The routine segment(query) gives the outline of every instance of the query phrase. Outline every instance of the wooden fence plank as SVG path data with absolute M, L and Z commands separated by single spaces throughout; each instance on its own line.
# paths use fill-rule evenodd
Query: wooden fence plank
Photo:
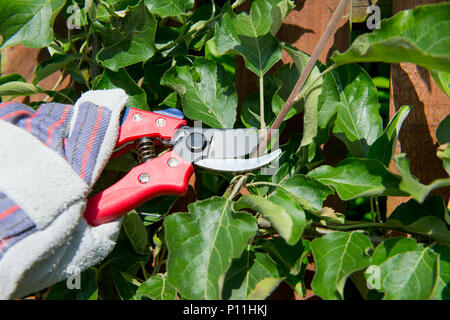
M 440 90 L 427 70 L 413 64 L 403 63 L 391 65 L 391 83 L 390 116 L 391 118 L 402 105 L 411 105 L 411 111 L 401 130 L 397 146 L 396 153 L 405 153 L 410 161 L 411 171 L 422 183 L 427 184 L 436 179 L 448 176 L 444 170 L 441 161 L 436 155 L 438 145 L 435 135 L 436 129 L 439 124 L 450 112 L 450 99 Z M 443 2 L 442 0 L 393 0 L 393 7 L 394 13 L 420 5 Z M 388 215 L 400 204 L 410 199 L 405 197 L 389 197 L 387 204 Z M 434 192 L 444 196 L 447 202 L 450 195 L 450 188 L 442 188 Z M 391 164 L 390 170 L 396 172 L 395 164 Z

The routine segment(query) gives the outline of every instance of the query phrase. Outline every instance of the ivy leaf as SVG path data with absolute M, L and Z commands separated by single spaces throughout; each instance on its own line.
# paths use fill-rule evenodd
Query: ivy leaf
M 372 248 L 372 244 L 366 236 L 357 232 L 333 232 L 311 242 L 311 248 L 316 266 L 316 272 L 311 287 L 315 293 L 324 299 L 334 300 L 343 299 L 343 290 L 347 277 L 357 271 L 365 269 L 370 264 L 370 258 L 367 252 Z
M 133 247 L 136 252 L 142 254 L 146 254 L 149 252 L 148 243 L 148 236 L 147 231 L 139 215 L 135 211 L 131 211 L 126 215 L 123 220 L 123 224 L 124 230 L 128 237 Z
M 410 62 L 431 69 L 436 69 L 450 72 L 450 57 L 448 49 L 450 46 L 450 38 L 443 36 L 448 34 L 450 26 L 450 3 L 446 2 L 438 4 L 419 6 L 410 10 L 401 11 L 390 19 L 382 20 L 380 29 L 362 35 L 357 38 L 346 52 L 342 53 L 336 53 L 331 57 L 337 64 L 360 62 L 384 62 L 389 63 Z
M 439 125 L 436 131 L 436 137 L 440 145 L 443 145 L 447 143 L 450 143 L 450 114 L 446 116 L 446 117 Z
M 437 155 L 443 162 L 444 169 L 446 170 L 449 175 L 450 175 L 450 144 L 445 144 L 447 145 L 441 146 L 438 150 Z
M 17 1 L 4 1 L 0 2 L 0 21 L 3 21 L 0 25 L 0 35 L 4 38 L 0 48 L 21 44 L 28 47 L 40 48 L 45 47 L 51 43 L 53 39 L 53 24 L 56 17 L 66 3 L 66 0 L 19 0 Z
M 310 241 L 303 239 L 293 246 L 289 245 L 281 238 L 273 238 L 264 240 L 261 246 L 270 256 L 276 263 L 280 273 L 285 278 L 285 282 L 291 286 L 291 288 L 304 297 L 306 294 L 306 289 L 304 277 L 304 273 L 308 264 L 307 256 L 310 252 Z
M 109 89 L 120 88 L 124 90 L 129 97 L 129 99 L 126 105 L 130 107 L 136 108 L 144 110 L 149 110 L 145 91 L 136 84 L 125 69 L 121 69 L 117 72 L 106 69 L 103 74 L 94 79 L 93 84 L 93 89 Z
M 99 51 L 96 58 L 105 66 L 113 71 L 117 71 L 121 68 L 136 63 L 145 61 L 153 56 L 156 51 L 155 40 L 155 35 L 157 24 L 158 23 L 142 2 L 136 6 L 130 7 L 128 12 L 124 19 L 123 25 L 123 29 L 119 32 L 120 36 L 115 37 L 115 41 L 107 41 L 104 48 Z
M 237 97 L 236 91 L 233 84 L 222 67 L 214 62 L 204 58 L 197 58 L 193 66 L 175 66 L 168 70 L 162 77 L 161 84 L 168 86 L 176 90 L 182 98 L 183 112 L 189 118 L 202 121 L 212 127 L 219 128 L 232 128 L 236 119 Z
M 294 199 L 306 210 L 315 212 L 319 211 L 322 207 L 323 202 L 329 195 L 333 194 L 333 190 L 329 187 L 312 177 L 307 176 L 303 175 L 296 175 L 291 178 L 282 181 L 279 185 L 280 188 L 286 192 L 290 197 Z
M 255 219 L 247 213 L 231 211 L 231 202 L 223 198 L 215 197 L 207 200 L 197 202 L 189 205 L 189 214 L 181 213 L 172 214 L 165 219 L 164 224 L 166 232 L 165 237 L 169 253 L 167 264 L 167 268 L 169 283 L 179 290 L 182 297 L 188 299 L 221 299 L 223 284 L 225 275 L 231 264 L 233 258 L 240 257 L 247 245 L 249 238 L 255 234 L 257 228 Z
M 295 276 L 299 274 L 302 268 L 302 264 L 310 252 L 310 243 L 308 240 L 302 239 L 293 246 L 286 243 L 283 239 L 279 238 L 273 238 L 269 240 L 264 240 L 262 246 L 265 250 L 277 264 L 279 268 L 283 270 L 283 275 Z
M 144 0 L 147 7 L 149 11 L 158 15 L 162 18 L 171 17 L 177 17 L 181 15 L 187 15 L 189 11 L 193 9 L 194 5 L 194 0 Z
M 267 253 L 258 251 L 250 246 L 241 256 L 239 259 L 234 260 L 226 275 L 223 295 L 224 299 L 233 300 L 263 300 L 273 292 L 278 286 L 284 278 L 278 270 L 277 265 Z
M 11 73 L 13 74 L 10 74 L 3 76 L 0 77 L 0 85 L 10 82 L 14 81 L 23 82 L 25 83 L 26 82 L 25 78 L 21 75 L 16 73 Z
M 243 103 L 241 109 L 241 119 L 245 126 L 249 128 L 259 128 L 261 123 L 260 118 L 260 103 L 259 92 L 255 92 L 246 98 Z M 276 90 L 276 84 L 271 75 L 266 75 L 264 78 L 264 103 L 267 107 L 271 104 L 271 100 Z M 266 127 L 270 127 L 270 126 L 275 119 L 275 115 L 270 108 L 264 108 L 264 119 Z
M 308 145 L 300 146 L 295 154 L 300 158 L 300 163 L 305 164 L 312 161 L 316 155 L 316 149 L 327 141 L 330 135 L 330 130 L 334 122 L 337 111 L 338 105 L 340 105 L 340 95 L 337 82 L 333 72 L 329 72 L 324 75 L 322 79 L 321 91 L 317 101 L 317 133 L 313 140 L 312 144 Z
M 418 179 L 411 174 L 409 165 L 409 161 L 406 157 L 405 153 L 394 156 L 394 160 L 398 170 L 401 176 L 401 182 L 399 185 L 399 189 L 411 195 L 414 199 L 420 203 L 422 203 L 429 193 L 435 189 L 450 186 L 450 178 L 437 179 L 428 185 L 421 184 Z
M 137 290 L 135 295 L 138 299 L 142 299 L 142 297 L 147 297 L 153 300 L 176 300 L 177 294 L 176 289 L 171 286 L 168 282 L 166 274 L 155 274 L 148 279 L 139 286 Z
M 54 285 L 50 289 L 50 291 L 45 299 L 48 300 L 97 300 L 98 296 L 98 289 L 96 281 L 96 274 L 93 269 L 89 269 L 82 272 L 79 279 L 80 288 L 78 289 L 74 288 L 70 290 L 67 285 L 67 280 L 64 280 Z
M 436 195 L 429 198 L 421 204 L 412 199 L 407 202 L 402 204 L 395 209 L 389 217 L 388 223 L 394 227 L 399 227 L 408 232 L 427 236 L 446 245 L 450 245 L 450 233 L 445 222 L 446 208 L 442 197 Z
M 232 50 L 243 56 L 247 68 L 256 74 L 261 78 L 275 63 L 281 59 L 282 52 L 278 40 L 271 34 L 272 20 L 267 18 L 271 16 L 272 4 L 265 0 L 256 0 L 251 3 L 250 14 L 243 12 L 238 15 L 234 14 L 231 9 L 226 10 L 222 18 L 215 31 L 215 39 L 218 52 L 222 54 Z
M 320 182 L 335 189 L 342 200 L 349 200 L 361 197 L 380 195 L 389 195 L 398 196 L 406 194 L 399 190 L 400 178 L 387 170 L 379 160 L 369 159 L 345 159 L 339 163 L 335 168 L 327 165 L 319 167 L 309 172 L 307 176 L 314 178 Z
M 321 92 L 322 79 L 320 71 L 316 65 L 311 71 L 309 76 L 304 85 L 305 89 L 311 85 L 314 85 L 309 91 L 305 92 L 302 101 L 304 111 L 303 132 L 301 147 L 311 144 L 317 134 L 318 120 L 318 98 Z M 289 45 L 285 44 L 283 48 L 290 56 L 293 60 L 299 74 L 301 74 L 309 61 L 310 57 L 306 54 Z M 296 80 L 293 85 L 297 82 Z
M 322 79 L 320 76 L 320 71 L 316 65 L 312 70 L 305 84 L 305 88 L 314 85 L 308 92 L 303 93 L 303 98 L 295 103 L 286 117 L 285 120 L 293 116 L 298 112 L 304 111 L 303 132 L 301 147 L 311 144 L 317 134 L 318 120 L 318 98 L 321 92 Z M 310 58 L 308 55 L 287 44 L 282 44 L 282 48 L 288 53 L 294 62 L 295 68 L 290 68 L 287 64 L 276 71 L 275 76 L 281 84 L 280 88 L 273 100 L 273 105 L 274 113 L 277 114 L 280 112 L 297 81 L 307 64 Z
M 276 36 L 277 33 L 286 17 L 296 6 L 294 2 L 295 1 L 287 0 L 274 0 L 276 1 L 271 1 L 272 4 L 277 3 L 271 7 L 271 22 L 272 20 L 271 30 L 270 30 L 272 35 Z
M 450 248 L 446 246 L 437 246 L 433 248 L 433 251 L 439 254 L 439 275 L 437 283 L 434 289 L 432 298 L 444 300 L 450 300 Z
M 437 84 L 446 95 L 450 98 L 450 72 L 445 72 L 441 70 L 431 70 L 431 74 L 433 78 Z
M 136 300 L 136 299 L 135 295 L 138 288 L 137 284 L 133 283 L 132 280 L 123 273 L 113 271 L 112 275 L 115 287 L 117 291 L 117 292 L 122 300 Z
M 126 272 L 131 274 L 137 271 L 137 270 L 142 263 L 146 264 L 149 258 L 149 254 L 140 254 L 135 251 L 130 242 L 125 232 L 121 231 L 117 239 L 117 243 L 113 250 L 107 257 L 104 262 L 106 264 L 114 270 L 121 272 Z
M 373 256 L 370 269 L 376 270 L 376 276 L 379 278 L 374 280 L 380 285 L 378 290 L 384 292 L 384 300 L 425 300 L 431 297 L 438 278 L 438 256 L 434 253 L 430 247 L 424 247 L 423 244 L 418 244 L 414 239 L 402 238 L 392 238 L 384 241 L 376 247 Z
M 378 101 L 377 90 L 370 77 L 362 68 L 355 64 L 340 67 L 336 70 L 335 75 L 338 85 L 340 96 L 340 103 L 337 107 L 337 115 L 333 129 L 334 135 L 344 142 L 351 154 L 355 157 L 366 158 L 370 147 L 379 137 L 382 131 L 382 119 L 379 113 L 379 105 Z
M 11 81 L 0 85 L 0 97 L 3 96 L 8 96 L 12 97 L 21 96 L 28 96 L 39 93 L 43 93 L 45 91 L 44 90 L 32 84 L 21 81 Z
M 240 198 L 234 205 L 234 209 L 238 210 L 246 208 L 250 208 L 255 210 L 262 214 L 263 217 L 269 220 L 274 228 L 288 244 L 293 245 L 298 242 L 307 224 L 304 211 L 297 203 L 292 201 L 283 191 L 277 190 L 275 194 L 271 195 L 269 199 L 254 195 L 246 195 Z
M 78 58 L 78 55 L 69 54 L 65 54 L 55 53 L 53 56 L 39 64 L 36 69 L 33 80 L 33 84 L 37 84 L 42 80 L 59 70 L 62 69 Z
M 236 17 L 232 9 L 229 0 L 224 5 L 222 9 L 222 15 L 221 19 L 216 22 L 214 33 L 214 37 L 215 47 L 218 54 L 223 55 L 233 49 L 240 44 L 239 38 L 236 30 L 234 24 Z
M 115 11 L 119 11 L 126 10 L 127 7 L 136 5 L 139 1 L 140 0 L 104 0 L 102 1 L 110 5 L 114 8 Z M 92 7 L 95 4 L 91 4 Z
M 392 118 L 382 135 L 378 138 L 370 148 L 368 154 L 368 158 L 376 159 L 380 161 L 387 167 L 388 167 L 395 150 L 396 145 L 398 136 L 402 125 L 404 121 L 408 115 L 410 111 L 410 106 L 402 106 L 396 114 Z

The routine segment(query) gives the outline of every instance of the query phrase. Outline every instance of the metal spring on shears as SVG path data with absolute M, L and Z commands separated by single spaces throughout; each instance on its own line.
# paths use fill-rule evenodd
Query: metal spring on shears
M 152 159 L 156 157 L 155 146 L 155 142 L 153 138 L 147 137 L 146 137 L 139 139 L 137 142 L 136 148 L 139 159 L 141 163 L 143 163 Z

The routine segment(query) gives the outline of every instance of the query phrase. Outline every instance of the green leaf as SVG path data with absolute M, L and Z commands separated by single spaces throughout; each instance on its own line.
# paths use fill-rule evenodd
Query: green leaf
M 215 39 L 218 52 L 222 54 L 232 50 L 243 56 L 247 68 L 256 74 L 261 78 L 278 61 L 281 59 L 282 52 L 278 40 L 271 34 L 272 20 L 267 18 L 271 15 L 272 4 L 265 0 L 256 0 L 251 3 L 250 14 L 242 12 L 238 15 L 234 14 L 231 9 L 226 9 L 221 21 L 217 26 L 215 32 Z
M 142 254 L 146 254 L 149 252 L 148 243 L 148 236 L 147 231 L 139 215 L 135 211 L 131 211 L 126 215 L 123 220 L 123 224 L 124 230 L 128 237 L 133 247 L 136 252 Z
M 317 107 L 317 133 L 311 145 L 302 146 L 297 150 L 296 154 L 300 159 L 301 163 L 305 164 L 312 161 L 316 155 L 316 149 L 327 141 L 330 135 L 330 130 L 333 124 L 337 112 L 337 108 L 340 103 L 340 95 L 337 82 L 335 76 L 331 71 L 322 77 L 321 91 L 317 101 L 318 106 Z
M 329 195 L 333 194 L 333 190 L 313 177 L 302 175 L 296 175 L 291 178 L 282 181 L 278 186 L 286 192 L 295 200 L 306 210 L 315 212 L 319 211 L 322 207 L 323 202 Z
M 340 67 L 336 70 L 335 75 L 338 85 L 340 96 L 340 103 L 337 107 L 337 115 L 333 129 L 334 135 L 345 143 L 351 154 L 355 157 L 366 158 L 370 147 L 378 138 L 381 134 L 382 130 L 382 119 L 378 111 L 380 106 L 378 102 L 377 90 L 368 74 L 362 68 L 355 64 Z
M 295 1 L 287 0 L 270 0 L 273 6 L 272 5 L 271 12 L 271 22 L 272 20 L 271 30 L 270 30 L 272 35 L 276 36 L 277 33 L 286 17 L 296 6 L 294 2 Z
M 232 81 L 227 76 L 223 68 L 214 62 L 203 58 L 197 58 L 193 66 L 175 66 L 168 70 L 162 77 L 161 84 L 168 86 L 176 90 L 182 98 L 183 112 L 189 118 L 202 121 L 212 127 L 219 128 L 232 128 L 236 119 L 237 95 Z
M 155 274 L 140 285 L 136 292 L 136 296 L 138 299 L 142 299 L 142 297 L 147 297 L 153 300 L 176 300 L 177 294 L 176 289 L 171 286 L 168 282 L 166 274 Z
M 65 4 L 66 0 L 19 0 L 15 1 L 0 1 L 0 21 L 3 21 L 0 25 L 0 35 L 4 38 L 0 48 L 21 44 L 28 47 L 41 48 L 50 44 L 53 39 L 53 24 L 56 17 Z
M 358 37 L 347 51 L 341 54 L 336 52 L 331 58 L 338 64 L 360 62 L 384 62 L 389 63 L 410 62 L 431 69 L 437 69 L 450 72 L 450 57 L 448 49 L 450 46 L 450 39 L 447 35 L 450 27 L 450 3 L 447 2 L 438 4 L 419 6 L 413 9 L 402 11 L 391 18 L 382 21 L 380 28 L 370 33 L 366 33 Z
M 268 297 L 278 286 L 284 279 L 277 268 L 276 264 L 267 253 L 261 252 L 249 247 L 241 256 L 239 259 L 234 260 L 229 270 L 226 275 L 224 282 L 223 297 L 228 300 L 262 300 Z
M 23 76 L 19 74 L 13 73 L 14 74 L 10 74 L 0 77 L 0 85 L 2 85 L 6 83 L 15 81 L 22 82 L 26 82 L 25 78 L 23 78 Z
M 231 8 L 229 0 L 227 1 L 222 9 L 222 15 L 221 19 L 216 22 L 214 33 L 214 37 L 215 47 L 218 54 L 223 55 L 233 49 L 240 44 L 239 38 L 236 30 L 234 24 L 236 17 L 234 13 Z
M 446 144 L 444 149 L 443 146 L 438 149 L 437 156 L 443 161 L 443 165 L 448 174 L 450 175 L 450 144 Z
M 334 300 L 343 299 L 343 291 L 346 279 L 355 272 L 364 269 L 369 265 L 370 259 L 368 252 L 372 247 L 372 244 L 368 238 L 362 234 L 357 232 L 333 232 L 311 242 L 311 247 L 316 267 L 316 272 L 311 285 L 314 293 L 325 299 Z
M 400 178 L 388 171 L 384 165 L 377 160 L 371 159 L 345 159 L 339 163 L 335 168 L 327 165 L 319 167 L 309 172 L 307 176 L 317 179 L 318 181 L 335 189 L 342 200 L 349 200 L 361 197 L 365 197 L 379 195 L 391 195 L 396 196 L 405 195 L 399 189 Z
M 392 238 L 384 241 L 376 247 L 373 256 L 370 269 L 376 270 L 377 282 L 380 287 L 378 290 L 384 292 L 384 300 L 425 300 L 430 298 L 432 294 L 438 278 L 438 257 L 429 247 L 425 247 L 421 244 L 417 244 L 414 239 L 400 238 Z
M 19 96 L 27 96 L 39 93 L 43 93 L 45 91 L 41 89 L 32 84 L 23 82 L 21 81 L 11 81 L 0 85 L 0 97 L 3 96 L 8 96 L 12 97 Z
M 50 291 L 45 299 L 48 300 L 97 300 L 98 296 L 98 289 L 96 281 L 96 274 L 93 269 L 89 269 L 82 272 L 79 276 L 79 280 L 73 278 L 74 282 L 79 281 L 80 288 L 78 290 L 77 288 L 69 289 L 67 285 L 67 280 L 64 280 L 56 284 L 51 287 Z
M 115 11 L 119 11 L 127 9 L 128 6 L 132 6 L 136 5 L 139 1 L 140 0 L 102 0 L 103 3 L 104 1 L 107 5 L 108 4 L 113 7 Z M 95 4 L 91 4 L 92 7 Z M 86 3 L 88 2 L 87 0 Z
M 431 74 L 433 78 L 438 85 L 445 94 L 450 98 L 450 72 L 446 72 L 441 70 L 431 70 Z
M 105 70 L 103 74 L 94 79 L 93 89 L 109 89 L 120 88 L 124 90 L 129 97 L 129 99 L 126 105 L 130 107 L 136 108 L 144 110 L 149 110 L 145 91 L 138 86 L 130 76 L 125 69 L 120 69 L 117 73 L 110 70 Z
M 157 24 L 158 23 L 142 2 L 136 6 L 131 7 L 124 19 L 122 30 L 112 32 L 116 32 L 120 35 L 113 41 L 107 41 L 104 48 L 99 51 L 96 58 L 105 66 L 113 71 L 117 71 L 121 68 L 136 63 L 145 61 L 153 56 L 156 52 L 155 39 L 155 35 Z
M 445 222 L 446 208 L 442 197 L 436 195 L 429 198 L 421 204 L 412 199 L 407 202 L 400 205 L 393 211 L 388 220 L 388 224 L 394 227 L 399 227 L 407 232 L 424 235 L 444 244 L 450 245 L 450 233 Z
M 249 128 L 259 128 L 261 123 L 260 118 L 260 103 L 259 92 L 255 92 L 247 97 L 244 101 L 241 108 L 241 119 L 245 126 Z M 271 104 L 271 100 L 276 90 L 276 84 L 271 75 L 265 75 L 264 78 L 264 103 L 267 107 Z M 264 120 L 266 127 L 270 127 L 270 126 L 275 119 L 275 115 L 270 108 L 264 108 Z
M 303 231 L 307 224 L 304 211 L 297 203 L 292 201 L 283 191 L 277 190 L 275 194 L 271 195 L 269 199 L 254 195 L 246 195 L 240 198 L 234 205 L 234 209 L 239 210 L 246 208 L 250 208 L 255 210 L 262 214 L 263 217 L 270 221 L 273 227 L 288 244 L 292 245 L 296 244 L 301 237 Z
M 281 111 L 287 99 L 295 85 L 295 84 L 299 77 L 299 73 L 298 69 L 294 66 L 289 64 L 284 64 L 277 69 L 274 74 L 273 77 L 278 86 L 277 91 L 272 96 L 272 101 L 271 102 L 273 114 L 278 115 Z M 303 111 L 304 106 L 300 101 L 296 101 L 286 114 L 284 120 L 288 120 L 297 114 Z M 266 75 L 265 78 L 266 79 L 269 75 Z M 265 103 L 265 105 L 271 105 L 266 103 Z
M 121 231 L 117 239 L 117 243 L 113 250 L 106 258 L 103 263 L 106 264 L 114 270 L 121 272 L 126 272 L 132 274 L 137 271 L 140 265 L 146 264 L 149 258 L 149 254 L 140 254 L 135 251 L 128 238 L 124 231 Z
M 122 300 L 136 300 L 135 296 L 138 288 L 137 284 L 132 283 L 131 279 L 128 277 L 123 273 L 118 272 L 114 271 L 112 274 L 113 279 L 116 290 Z
M 380 161 L 387 167 L 389 166 L 392 156 L 394 153 L 397 142 L 397 139 L 402 125 L 409 113 L 411 108 L 408 106 L 402 106 L 396 114 L 392 118 L 388 125 L 381 136 L 376 140 L 370 148 L 368 153 L 368 157 L 372 159 L 376 159 Z
M 303 262 L 306 258 L 307 261 L 307 256 L 310 252 L 310 241 L 303 239 L 295 244 L 294 246 L 288 245 L 283 239 L 279 238 L 273 238 L 269 240 L 264 240 L 262 246 L 266 252 L 268 252 L 270 256 L 277 264 L 279 269 L 283 270 L 282 273 L 284 275 L 293 276 L 297 276 L 301 271 Z
M 446 246 L 437 246 L 433 248 L 433 251 L 439 254 L 439 275 L 437 283 L 434 289 L 432 298 L 444 300 L 450 300 L 450 248 Z
M 446 116 L 446 117 L 439 125 L 436 131 L 436 137 L 440 145 L 443 145 L 447 143 L 450 143 L 450 114 Z
M 303 93 L 303 98 L 295 103 L 286 117 L 285 120 L 295 115 L 297 112 L 304 111 L 303 132 L 301 146 L 310 145 L 317 134 L 318 120 L 318 98 L 321 93 L 322 80 L 320 71 L 316 65 L 312 70 L 304 86 L 306 88 L 313 84 L 313 86 L 309 91 Z M 290 68 L 287 64 L 276 71 L 275 76 L 281 84 L 279 91 L 275 97 L 273 107 L 275 115 L 279 113 L 284 105 L 310 58 L 308 55 L 287 44 L 282 44 L 282 48 L 290 55 L 294 62 L 295 68 Z M 311 84 L 316 78 L 318 80 Z
M 37 84 L 42 80 L 59 70 L 62 69 L 72 62 L 78 59 L 78 56 L 73 54 L 65 54 L 55 53 L 53 56 L 39 64 L 36 69 L 33 80 L 33 84 Z
M 421 184 L 418 179 L 411 174 L 409 165 L 409 161 L 406 157 L 405 153 L 394 156 L 394 160 L 402 179 L 399 185 L 399 189 L 411 195 L 414 199 L 420 203 L 422 203 L 429 193 L 435 189 L 450 186 L 450 178 L 437 179 L 428 185 Z
M 145 3 L 148 9 L 153 13 L 158 15 L 162 18 L 171 17 L 177 17 L 181 15 L 187 15 L 189 11 L 193 9 L 194 4 L 194 0 L 145 0 Z
M 257 231 L 256 220 L 247 213 L 231 211 L 231 202 L 223 198 L 214 197 L 207 200 L 201 201 L 189 205 L 189 214 L 181 213 L 172 214 L 165 219 L 164 224 L 166 232 L 165 236 L 169 253 L 167 264 L 169 283 L 179 290 L 182 297 L 188 299 L 220 299 L 222 294 L 223 282 L 227 271 L 231 265 L 232 259 L 240 256 L 246 247 L 249 239 Z
M 310 241 L 303 239 L 293 246 L 289 245 L 281 238 L 264 239 L 261 246 L 265 250 L 276 263 L 279 271 L 282 276 L 285 277 L 285 281 L 290 287 L 305 298 L 306 293 L 306 286 L 304 276 L 308 262 L 307 255 L 310 254 Z

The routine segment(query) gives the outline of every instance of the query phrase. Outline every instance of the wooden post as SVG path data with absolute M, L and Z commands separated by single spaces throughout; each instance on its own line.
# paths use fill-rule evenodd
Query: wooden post
M 436 84 L 428 71 L 424 68 L 409 63 L 391 64 L 391 83 L 390 114 L 391 118 L 402 105 L 411 105 L 411 112 L 403 124 L 396 149 L 396 153 L 405 153 L 410 161 L 411 171 L 422 183 L 427 184 L 438 178 L 443 178 L 448 176 L 444 170 L 441 161 L 436 155 L 438 145 L 435 134 L 438 125 L 450 112 L 450 100 L 440 89 Z M 446 0 L 393 0 L 393 14 L 403 10 L 413 8 L 419 5 L 443 2 Z M 410 199 L 406 197 L 388 197 L 387 210 L 388 215 L 400 204 Z M 450 195 L 450 188 L 441 188 L 433 193 L 444 195 L 447 203 Z M 391 164 L 390 170 L 397 172 L 395 164 Z

